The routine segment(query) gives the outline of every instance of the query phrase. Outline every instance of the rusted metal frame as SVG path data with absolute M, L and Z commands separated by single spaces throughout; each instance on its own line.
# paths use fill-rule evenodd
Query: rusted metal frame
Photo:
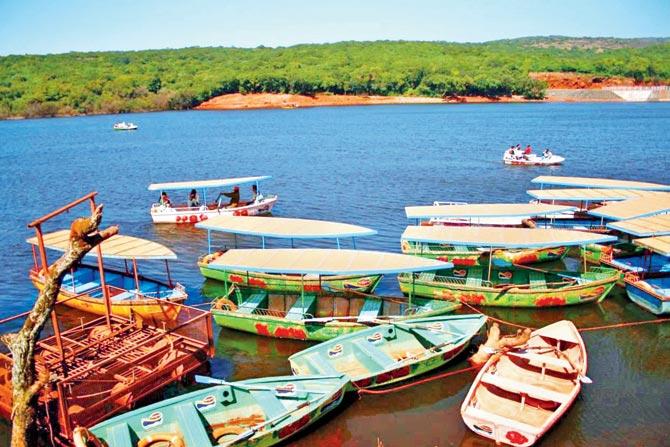
M 97 259 L 98 267 L 100 278 L 100 283 L 102 288 L 103 294 L 103 298 L 105 305 L 105 314 L 107 326 L 111 331 L 111 303 L 108 290 L 106 286 L 105 274 L 104 269 L 104 263 L 102 253 L 101 244 L 99 244 L 95 247 L 97 254 Z M 96 207 L 94 198 L 95 194 L 90 197 L 90 204 L 91 212 L 94 213 Z
M 58 407 L 60 414 L 59 418 L 62 423 L 61 428 L 61 432 L 68 438 L 70 438 L 72 434 L 70 417 L 66 400 L 64 395 L 63 386 L 63 382 L 57 382 L 56 386 L 58 397 Z
M 74 201 L 58 209 L 39 218 L 28 224 L 28 228 L 33 228 L 46 221 L 58 215 L 63 213 L 76 206 L 90 199 L 93 199 L 98 193 L 94 191 L 89 193 Z

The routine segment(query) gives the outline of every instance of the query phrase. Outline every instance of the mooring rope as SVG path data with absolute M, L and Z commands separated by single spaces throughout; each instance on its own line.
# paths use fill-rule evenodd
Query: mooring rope
M 380 390 L 376 390 L 361 388 L 354 385 L 360 397 L 364 394 L 372 394 L 374 395 L 387 394 L 407 389 L 422 384 L 467 372 L 476 370 L 480 367 L 474 366 L 470 366 L 462 369 L 446 372 L 438 375 L 432 376 L 416 381 L 411 382 L 398 386 L 392 388 L 388 388 Z

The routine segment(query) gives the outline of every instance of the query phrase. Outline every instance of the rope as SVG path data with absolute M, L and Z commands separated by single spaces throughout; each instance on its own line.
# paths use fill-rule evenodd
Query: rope
M 536 328 L 526 326 L 517 324 L 504 320 L 496 318 L 486 314 L 480 310 L 473 306 L 464 302 L 460 303 L 477 313 L 486 316 L 490 320 L 497 323 L 510 326 L 515 327 L 522 329 L 528 329 L 535 330 Z
M 396 387 L 379 390 L 374 390 L 357 387 L 354 383 L 354 385 L 360 397 L 364 394 L 368 394 L 379 395 L 392 393 L 413 387 L 425 383 L 446 378 L 452 376 L 478 369 L 480 367 L 472 366 L 456 370 L 447 372 L 437 375 L 422 379 L 418 381 L 413 381 Z
M 598 326 L 577 329 L 581 332 L 585 332 L 601 330 L 617 328 L 631 327 L 636 326 L 647 324 L 657 324 L 661 323 L 670 322 L 670 318 L 661 318 L 663 319 L 647 320 L 640 321 L 634 322 L 630 322 L 614 324 L 610 325 Z

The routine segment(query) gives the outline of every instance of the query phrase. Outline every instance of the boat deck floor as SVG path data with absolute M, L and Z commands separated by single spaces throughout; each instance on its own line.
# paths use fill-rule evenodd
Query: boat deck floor
M 503 356 L 496 364 L 495 374 L 508 379 L 560 393 L 567 394 L 571 392 L 575 385 L 572 381 L 547 374 L 543 376 L 536 372 L 525 369 L 512 362 L 507 356 Z
M 553 412 L 528 405 L 523 405 L 519 402 L 515 401 L 496 395 L 483 386 L 478 386 L 475 396 L 477 401 L 476 408 L 499 416 L 532 426 L 541 427 L 552 416 Z

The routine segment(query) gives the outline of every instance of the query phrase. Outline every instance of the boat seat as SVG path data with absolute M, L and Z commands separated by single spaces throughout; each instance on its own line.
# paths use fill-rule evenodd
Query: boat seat
M 466 281 L 466 286 L 475 286 L 480 287 L 482 284 L 482 273 L 483 271 L 481 267 L 473 267 L 468 270 Z
M 528 384 L 500 376 L 501 375 L 486 373 L 481 378 L 482 382 L 494 385 L 507 391 L 519 394 L 523 393 L 535 398 L 547 401 L 552 401 L 561 404 L 569 400 L 570 395 L 556 392 L 541 387 Z
M 512 419 L 507 418 L 487 411 L 476 408 L 472 406 L 468 406 L 464 412 L 475 419 L 488 422 L 499 426 L 508 427 L 517 427 L 524 432 L 536 435 L 540 434 L 542 430 L 542 427 L 537 427 Z
M 267 420 L 273 419 L 287 412 L 286 408 L 272 390 L 254 390 L 250 392 L 251 396 L 262 409 L 265 414 Z M 195 445 L 202 445 L 200 444 L 192 444 Z
M 77 284 L 75 281 L 75 288 L 73 289 L 70 284 L 68 288 L 68 290 L 72 291 L 72 292 L 77 294 L 81 294 L 94 289 L 98 287 L 100 287 L 100 283 L 97 281 L 93 281 L 83 284 Z
M 318 353 L 314 353 L 307 357 L 306 358 L 310 367 L 315 370 L 320 374 L 327 375 L 337 375 L 342 373 L 334 368 L 329 362 L 324 360 Z
M 360 312 L 357 321 L 360 322 L 373 321 L 378 317 L 382 307 L 382 300 L 371 298 L 366 299 Z
M 387 368 L 395 363 L 395 362 L 392 358 L 372 344 L 365 339 L 359 339 L 352 341 L 352 344 L 363 354 L 371 360 L 376 364 L 383 369 L 387 369 Z
M 316 300 L 316 295 L 310 294 L 306 294 L 301 297 L 300 296 L 289 310 L 286 315 L 286 319 L 291 320 L 303 320 L 305 315 L 309 313 L 313 306 Z
M 179 424 L 180 430 L 184 438 L 185 445 L 190 446 L 211 446 L 212 443 L 208 434 L 204 426 L 202 418 L 192 402 L 188 402 L 175 406 L 174 410 Z M 110 444 L 113 445 L 128 445 L 126 444 Z
M 118 446 L 132 445 L 134 444 L 130 428 L 127 423 L 120 423 L 107 428 L 106 432 L 105 439 L 109 445 L 120 445 Z
M 508 351 L 507 355 L 515 356 L 521 358 L 529 360 L 533 363 L 542 365 L 551 366 L 567 370 L 569 372 L 576 372 L 572 366 L 569 362 L 564 359 L 558 358 L 551 355 L 542 355 L 533 353 L 528 351 L 523 353 L 519 352 L 512 351 Z
M 437 333 L 433 332 L 429 330 L 415 327 L 410 327 L 410 331 L 420 338 L 432 346 L 429 347 L 441 345 L 449 341 L 445 339 L 445 334 Z
M 136 297 L 134 291 L 125 291 L 127 292 L 123 292 L 111 297 L 112 302 L 113 301 L 122 301 Z
M 423 272 L 419 274 L 418 278 L 420 281 L 431 282 L 434 280 L 435 276 L 435 272 Z
M 542 289 L 546 288 L 546 278 L 544 273 L 532 271 L 528 272 L 529 279 L 530 289 Z
M 261 304 L 265 299 L 267 295 L 264 293 L 254 293 L 249 298 L 239 305 L 237 312 L 245 314 L 252 314 Z

